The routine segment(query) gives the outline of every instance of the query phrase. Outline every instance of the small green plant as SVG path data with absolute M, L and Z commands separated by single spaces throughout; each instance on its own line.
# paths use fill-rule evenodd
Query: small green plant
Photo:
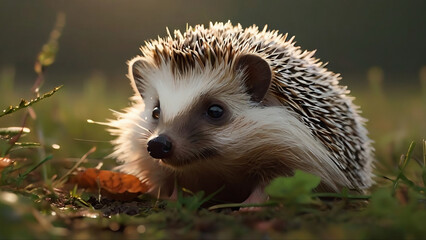
M 265 188 L 265 192 L 270 196 L 270 202 L 279 202 L 283 203 L 287 205 L 303 204 L 307 204 L 312 203 L 313 199 L 313 191 L 320 183 L 320 177 L 298 170 L 296 170 L 293 177 L 279 177 L 275 179 Z
M 421 175 L 422 177 L 423 186 L 418 185 L 412 180 L 411 180 L 406 176 L 405 171 L 406 168 L 412 158 L 412 154 L 416 145 L 415 142 L 411 142 L 411 143 L 406 154 L 402 157 L 400 162 L 398 166 L 399 170 L 397 175 L 395 179 L 383 176 L 386 179 L 392 181 L 392 193 L 394 196 L 398 188 L 401 183 L 405 184 L 408 187 L 424 197 L 424 200 L 426 200 L 426 164 L 425 166 L 426 160 L 426 146 L 425 140 L 422 140 L 423 159 L 423 163 L 417 162 L 422 169 Z
M 223 190 L 223 187 L 212 193 L 210 195 L 206 196 L 204 191 L 202 191 L 195 193 L 185 188 L 182 188 L 182 189 L 178 191 L 177 201 L 173 201 L 169 202 L 168 206 L 171 208 L 178 210 L 176 211 L 181 211 L 185 210 L 190 212 L 194 212 L 200 209 L 203 205 L 204 204 L 210 200 L 218 193 Z M 188 195 L 184 195 L 184 191 L 186 194 Z

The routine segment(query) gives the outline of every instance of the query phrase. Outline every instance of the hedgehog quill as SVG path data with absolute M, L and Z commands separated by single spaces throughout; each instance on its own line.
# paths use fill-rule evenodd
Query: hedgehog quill
M 119 170 L 136 176 L 151 187 L 148 193 L 167 199 L 176 199 L 178 187 L 185 187 L 193 192 L 202 191 L 211 193 L 223 188 L 214 198 L 219 202 L 261 203 L 267 199 L 263 189 L 275 177 L 292 175 L 295 169 L 299 169 L 321 177 L 321 183 L 316 191 L 338 191 L 345 187 L 361 193 L 372 184 L 373 149 L 364 126 L 365 121 L 359 114 L 358 107 L 354 105 L 346 87 L 339 85 L 340 76 L 326 69 L 324 64 L 314 57 L 314 51 L 303 51 L 293 43 L 293 39 L 266 28 L 260 31 L 255 25 L 245 28 L 228 22 L 190 27 L 183 33 L 175 30 L 174 35 L 147 42 L 141 48 L 141 54 L 129 61 L 128 76 L 135 94 L 131 99 L 132 105 L 121 113 L 117 113 L 117 119 L 110 122 L 110 133 L 115 135 L 113 156 L 121 162 Z

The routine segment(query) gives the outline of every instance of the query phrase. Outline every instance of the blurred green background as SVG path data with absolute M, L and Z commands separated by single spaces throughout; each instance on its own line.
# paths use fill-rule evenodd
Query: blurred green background
M 265 1 L 243 0 L 230 1 L 222 0 L 213 1 L 203 0 L 194 1 L 174 0 L 155 1 L 151 0 L 92 0 L 88 1 L 44 0 L 37 1 L 31 0 L 2 0 L 0 4 L 0 65 L 11 65 L 16 68 L 19 82 L 32 81 L 31 72 L 35 56 L 46 39 L 53 25 L 58 11 L 64 11 L 67 17 L 67 23 L 60 43 L 62 48 L 58 54 L 56 66 L 49 71 L 50 76 L 63 83 L 76 82 L 74 76 L 87 75 L 96 70 L 103 73 L 110 79 L 123 76 L 126 70 L 125 61 L 138 54 L 138 48 L 145 40 L 166 35 L 166 28 L 184 30 L 187 23 L 191 25 L 230 20 L 234 23 L 240 23 L 245 27 L 254 24 L 262 27 L 266 24 L 271 28 L 294 35 L 298 44 L 308 50 L 318 49 L 317 56 L 326 62 L 330 62 L 329 67 L 354 81 L 364 81 L 360 77 L 372 66 L 380 66 L 386 74 L 386 81 L 414 83 L 422 66 L 426 64 L 426 2 L 419 0 L 396 1 L 382 0 L 369 1 L 365 0 L 350 1 L 312 0 L 294 1 L 284 0 L 271 0 Z
M 59 93 L 34 107 L 38 118 L 27 123 L 39 132 L 27 137 L 42 140 L 47 152 L 54 152 L 57 159 L 79 157 L 94 145 L 99 146 L 96 157 L 102 158 L 112 151 L 107 141 L 111 139 L 105 131 L 105 127 L 88 124 L 85 119 L 102 121 L 113 116 L 108 109 L 118 110 L 128 105 L 127 99 L 131 94 L 126 77 L 126 61 L 139 53 L 138 47 L 148 39 L 166 35 L 166 28 L 184 30 L 186 25 L 207 24 L 211 21 L 231 21 L 235 24 L 240 23 L 245 27 L 255 24 L 262 27 L 266 24 L 271 28 L 296 36 L 297 45 L 308 50 L 318 49 L 316 56 L 329 63 L 328 68 L 343 75 L 342 83 L 349 86 L 357 104 L 362 106 L 363 116 L 369 119 L 368 127 L 377 149 L 377 155 L 380 160 L 397 161 L 412 139 L 418 141 L 426 135 L 426 1 L 415 0 L 401 1 L 376 0 L 340 1 L 325 0 L 283 1 L 276 0 L 264 1 L 245 0 L 229 1 L 222 0 L 214 1 L 201 0 L 197 1 L 169 0 L 164 1 L 108 0 L 73 1 L 59 0 L 44 1 L 26 0 L 1 0 L 0 8 L 0 108 L 17 104 L 20 97 L 31 98 L 30 88 L 36 77 L 33 69 L 36 57 L 54 25 L 58 11 L 66 14 L 66 24 L 59 42 L 59 50 L 55 62 L 46 72 L 46 81 L 41 93 L 55 86 L 66 85 Z M 23 112 L 0 119 L 0 127 L 20 125 Z M 62 146 L 59 151 L 50 147 L 54 142 Z

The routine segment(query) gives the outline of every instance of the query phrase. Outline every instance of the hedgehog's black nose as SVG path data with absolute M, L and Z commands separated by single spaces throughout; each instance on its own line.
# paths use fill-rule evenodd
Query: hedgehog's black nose
M 147 149 L 150 155 L 154 158 L 161 159 L 169 157 L 171 154 L 172 147 L 172 143 L 169 137 L 165 135 L 162 134 L 152 139 L 147 143 Z

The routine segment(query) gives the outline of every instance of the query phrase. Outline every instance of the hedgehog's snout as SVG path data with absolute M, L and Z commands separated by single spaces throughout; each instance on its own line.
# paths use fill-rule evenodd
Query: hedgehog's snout
M 172 154 L 172 149 L 173 145 L 171 140 L 168 136 L 164 134 L 161 134 L 156 137 L 150 140 L 147 144 L 147 149 L 149 153 L 153 158 L 160 159 L 167 158 L 171 156 Z

